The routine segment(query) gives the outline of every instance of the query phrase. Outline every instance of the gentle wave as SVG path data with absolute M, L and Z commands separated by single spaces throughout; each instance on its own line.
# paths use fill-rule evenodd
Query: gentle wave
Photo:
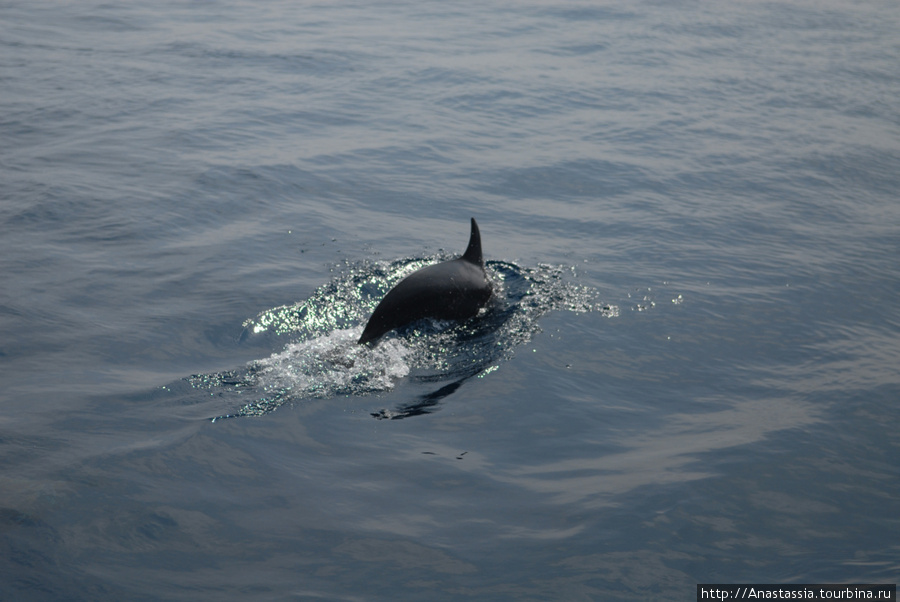
M 364 323 L 380 299 L 395 284 L 418 268 L 447 258 L 439 255 L 422 258 L 408 258 L 390 262 L 346 263 L 336 278 L 316 290 L 309 298 L 294 304 L 272 308 L 245 322 L 241 340 L 270 336 L 274 340 L 290 338 L 281 351 L 236 370 L 190 376 L 187 380 L 195 387 L 255 398 L 234 411 L 212 419 L 266 414 L 287 403 L 304 399 L 364 395 L 392 390 L 399 379 L 409 378 L 425 382 L 451 382 L 450 388 L 439 390 L 440 397 L 453 392 L 462 380 L 496 370 L 500 363 L 513 356 L 516 348 L 530 340 L 540 329 L 537 321 L 550 310 L 565 310 L 575 312 L 599 311 L 610 317 L 618 316 L 618 307 L 596 303 L 596 290 L 572 282 L 565 276 L 574 274 L 573 267 L 544 265 L 526 269 L 510 262 L 491 261 L 485 265 L 496 289 L 491 303 L 476 317 L 458 324 L 424 319 L 390 334 L 375 348 L 356 345 Z M 418 413 L 412 406 L 404 413 L 383 413 L 377 417 L 395 418 Z M 424 402 L 434 401 L 433 393 Z

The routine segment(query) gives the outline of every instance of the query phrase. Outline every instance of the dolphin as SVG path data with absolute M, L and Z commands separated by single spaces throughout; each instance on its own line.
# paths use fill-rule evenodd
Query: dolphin
M 461 257 L 422 268 L 403 279 L 385 295 L 375 309 L 357 343 L 375 347 L 382 336 L 390 331 L 420 319 L 427 318 L 442 320 L 462 320 L 474 317 L 492 296 L 492 285 L 484 269 L 480 233 L 476 221 L 472 217 L 470 238 L 467 248 Z

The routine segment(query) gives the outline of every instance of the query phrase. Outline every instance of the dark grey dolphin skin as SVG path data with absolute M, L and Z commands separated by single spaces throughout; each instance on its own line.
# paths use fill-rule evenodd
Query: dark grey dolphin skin
M 470 239 L 466 251 L 460 258 L 425 267 L 406 277 L 387 293 L 375 309 L 358 341 L 359 344 L 377 345 L 379 339 L 388 332 L 417 320 L 425 318 L 444 320 L 463 320 L 475 316 L 492 296 L 492 286 L 484 270 L 480 234 L 476 221 L 472 217 Z

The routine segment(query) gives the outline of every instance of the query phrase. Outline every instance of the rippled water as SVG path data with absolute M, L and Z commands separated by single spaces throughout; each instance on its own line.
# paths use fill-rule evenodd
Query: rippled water
M 0 600 L 440 599 L 685 600 L 700 582 L 896 582 L 899 573 L 900 385 L 900 203 L 900 9 L 895 2 L 472 3 L 0 2 L 0 456 Z M 486 263 L 498 294 L 484 313 L 462 324 L 418 322 L 368 351 L 353 344 L 380 295 L 410 271 L 461 252 L 472 215 L 480 222 Z
M 454 391 L 467 377 L 488 375 L 539 331 L 538 319 L 549 311 L 560 308 L 580 312 L 596 310 L 615 317 L 619 308 L 594 306 L 595 291 L 562 280 L 563 268 L 544 265 L 534 269 L 523 269 L 508 263 L 490 262 L 485 266 L 495 289 L 491 302 L 474 318 L 457 324 L 430 320 L 416 322 L 399 330 L 400 338 L 391 333 L 375 349 L 357 345 L 364 323 L 382 296 L 408 274 L 443 257 L 420 260 L 399 260 L 385 266 L 363 265 L 357 268 L 348 267 L 347 274 L 320 288 L 312 297 L 291 306 L 277 307 L 245 322 L 241 340 L 268 334 L 293 340 L 280 352 L 250 364 L 246 369 L 192 377 L 188 380 L 197 388 L 221 389 L 257 400 L 245 402 L 238 411 L 221 417 L 260 415 L 273 411 L 283 404 L 308 398 L 330 398 L 340 395 L 362 395 L 392 390 L 397 380 L 404 378 L 431 383 L 453 382 L 423 396 L 423 402 L 410 405 L 401 412 L 381 412 L 380 417 L 398 418 L 425 413 L 439 399 Z M 353 328 L 341 328 L 352 324 L 361 325 Z

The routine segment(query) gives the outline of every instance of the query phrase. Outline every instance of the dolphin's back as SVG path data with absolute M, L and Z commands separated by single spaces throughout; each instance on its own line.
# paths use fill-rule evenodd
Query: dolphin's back
M 491 296 L 491 286 L 482 268 L 460 259 L 428 266 L 410 275 L 389 291 L 376 308 L 359 340 L 362 344 L 376 340 L 389 331 L 420 319 L 429 318 L 441 320 L 462 320 L 474 317 Z
M 472 218 L 472 234 L 466 251 L 462 257 L 423 268 L 406 277 L 385 295 L 372 314 L 358 342 L 364 344 L 375 342 L 389 331 L 423 318 L 430 318 L 442 320 L 463 320 L 475 316 L 491 297 L 492 289 L 482 263 L 480 236 L 477 225 Z

